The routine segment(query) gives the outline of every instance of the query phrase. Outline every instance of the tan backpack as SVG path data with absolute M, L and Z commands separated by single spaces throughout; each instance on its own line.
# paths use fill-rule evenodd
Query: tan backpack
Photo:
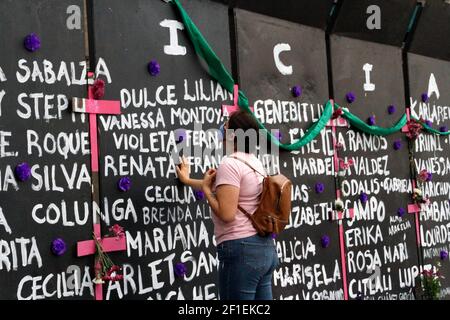
M 291 211 L 291 193 L 292 183 L 288 178 L 281 174 L 269 176 L 258 171 L 246 161 L 234 156 L 230 156 L 244 163 L 257 173 L 264 177 L 260 203 L 254 214 L 250 214 L 238 204 L 238 209 L 246 215 L 250 220 L 260 236 L 267 236 L 273 234 L 277 235 L 283 230 L 289 222 L 289 218 Z

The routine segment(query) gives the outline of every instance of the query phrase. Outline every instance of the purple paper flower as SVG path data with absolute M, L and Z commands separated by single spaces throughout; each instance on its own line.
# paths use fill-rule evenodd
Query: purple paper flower
M 448 127 L 446 126 L 441 126 L 439 130 L 440 130 L 440 132 L 444 133 L 448 131 Z
M 425 120 L 425 124 L 430 127 L 432 127 L 433 123 L 429 120 Z
M 318 193 L 319 194 L 324 192 L 324 184 L 322 183 L 316 183 L 315 185 L 315 189 L 316 193 Z
M 432 173 L 425 169 L 421 171 L 420 171 L 417 178 L 422 182 L 428 182 L 432 180 Z
M 443 260 L 449 259 L 448 258 L 449 255 L 447 251 L 443 250 L 441 250 L 440 253 L 440 259 Z
M 428 94 L 426 93 L 422 93 L 421 98 L 423 103 L 424 102 L 428 102 L 429 98 Z
M 402 144 L 401 140 L 395 140 L 393 146 L 395 150 L 397 150 L 401 149 L 402 145 Z
M 196 190 L 194 193 L 196 199 L 199 201 L 203 200 L 205 197 L 205 196 L 204 192 L 200 190 Z
M 423 182 L 425 182 L 427 180 L 428 176 L 428 172 L 425 168 L 424 170 L 420 171 L 418 175 L 418 179 Z
M 292 89 L 292 93 L 294 97 L 298 97 L 301 96 L 302 92 L 302 88 L 298 85 L 294 86 Z
M 397 213 L 399 217 L 403 217 L 404 216 L 406 212 L 404 208 L 402 207 L 400 207 L 397 212 Z
M 28 51 L 33 52 L 39 49 L 41 45 L 39 37 L 34 33 L 30 33 L 32 34 L 27 35 L 24 40 L 24 46 Z
M 330 239 L 328 235 L 323 235 L 321 238 L 321 244 L 323 248 L 327 248 L 328 247 L 330 243 Z
M 180 143 L 186 140 L 186 131 L 183 129 L 178 129 L 175 131 L 175 135 L 176 143 Z
M 160 72 L 160 67 L 159 63 L 155 60 L 151 60 L 148 65 L 148 69 L 149 73 L 153 76 L 157 76 Z
M 31 169 L 28 163 L 24 162 L 16 166 L 15 171 L 16 176 L 21 182 L 28 180 L 31 176 Z
M 118 189 L 121 191 L 125 192 L 131 189 L 131 179 L 128 177 L 122 177 L 118 182 Z
M 176 263 L 174 270 L 175 274 L 179 277 L 182 278 L 184 278 L 187 272 L 187 269 L 184 263 L 178 262 L 180 263 Z
M 368 195 L 366 193 L 362 192 L 359 197 L 362 204 L 365 204 L 368 200 Z
M 371 126 L 375 125 L 376 122 L 375 117 L 374 115 L 373 115 L 369 117 L 367 121 L 370 126 L 371 124 Z
M 63 255 L 66 252 L 67 248 L 66 244 L 62 238 L 57 238 L 53 240 L 51 244 L 51 250 L 54 255 L 59 256 Z
M 348 92 L 346 95 L 346 99 L 348 103 L 352 103 L 354 102 L 356 98 L 353 92 Z
M 393 105 L 388 106 L 388 110 L 387 108 L 389 114 L 394 114 L 396 111 L 396 107 Z
M 277 128 L 274 132 L 274 135 L 277 140 L 281 141 L 282 137 L 281 131 L 278 129 Z

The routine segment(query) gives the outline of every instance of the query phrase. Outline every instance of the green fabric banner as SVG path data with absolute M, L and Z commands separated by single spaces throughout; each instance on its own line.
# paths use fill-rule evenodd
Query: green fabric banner
M 447 136 L 445 135 L 450 135 L 450 131 L 442 132 L 434 129 L 430 127 L 426 124 L 425 123 L 421 123 L 424 130 L 428 132 L 433 134 L 442 135 Z M 415 117 L 412 116 L 411 118 L 417 121 L 421 121 Z
M 374 135 L 383 136 L 389 135 L 399 131 L 405 126 L 407 122 L 407 117 L 405 113 L 397 123 L 393 126 L 389 128 L 384 128 L 374 125 L 370 125 L 363 121 L 361 119 L 354 115 L 345 108 L 342 108 L 343 112 L 343 117 L 347 119 L 350 125 L 366 133 Z M 335 104 L 336 107 L 339 108 L 339 105 Z

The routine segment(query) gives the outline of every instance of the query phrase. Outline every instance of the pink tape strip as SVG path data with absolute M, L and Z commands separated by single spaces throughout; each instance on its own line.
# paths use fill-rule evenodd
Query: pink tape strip
M 101 242 L 102 244 L 103 249 L 107 252 L 122 251 L 126 250 L 126 238 L 124 237 L 110 237 L 106 238 L 103 238 Z
M 421 211 L 421 207 L 419 205 L 415 204 L 409 204 L 408 207 L 408 213 L 416 213 Z
M 416 241 L 418 246 L 420 246 L 422 242 L 420 240 L 420 218 L 419 213 L 421 208 L 419 207 L 418 211 L 417 208 L 414 208 L 415 211 L 412 213 L 415 213 L 415 217 L 414 218 L 416 222 Z M 416 181 L 412 179 L 412 183 L 413 189 L 416 188 Z M 416 204 L 409 204 L 408 207 L 408 213 L 410 212 L 410 206 L 419 206 Z M 408 118 L 409 116 L 409 112 L 407 112 Z M 408 110 L 407 108 L 406 110 Z M 412 210 L 413 208 L 411 208 Z
M 81 241 L 77 243 L 77 256 L 80 257 L 94 254 L 95 252 L 95 244 L 93 240 L 84 240 L 86 241 Z
M 341 260 L 341 264 L 343 279 L 344 300 L 348 300 L 348 292 L 347 281 L 346 260 L 345 250 L 344 235 L 343 225 L 342 222 L 339 226 L 339 232 L 340 246 Z
M 234 95 L 233 93 L 234 101 L 234 105 L 237 106 L 238 106 L 238 102 L 239 92 L 238 85 L 235 84 L 234 87 Z
M 347 281 L 346 260 L 345 249 L 344 234 L 343 223 L 341 222 L 339 226 L 339 239 L 340 243 L 341 265 L 343 281 L 344 300 L 348 300 L 348 288 Z M 339 171 L 339 166 L 338 156 L 336 148 L 336 125 L 332 125 L 333 139 L 334 157 L 333 155 L 334 160 L 335 172 Z M 336 196 L 338 200 L 341 194 L 340 189 L 336 189 Z M 334 108 L 334 100 L 330 99 L 331 104 L 332 104 Z
M 98 164 L 98 149 L 97 128 L 97 122 L 96 115 L 94 114 L 89 114 L 90 137 L 91 157 L 91 170 L 94 172 L 98 172 L 99 165 Z
M 99 240 L 105 252 L 126 251 L 126 241 L 125 237 L 120 238 L 118 237 L 113 237 L 109 238 L 104 238 Z M 95 244 L 94 240 L 84 240 L 86 241 L 81 241 L 77 243 L 77 256 L 80 257 L 94 254 L 96 251 Z
M 407 121 L 410 121 L 410 108 L 406 108 Z M 409 132 L 408 126 L 406 125 L 404 127 L 403 126 L 401 130 L 404 134 L 405 133 Z
M 230 115 L 235 112 L 240 110 L 240 107 L 237 105 L 229 106 L 231 105 L 222 105 L 222 113 Z M 252 112 L 254 111 L 254 108 L 251 106 L 249 107 Z
M 103 287 L 101 283 L 95 285 L 95 300 L 99 301 L 102 300 L 103 300 Z M 94 231 L 94 234 L 97 239 L 97 240 L 101 241 L 101 226 L 99 223 L 95 223 L 93 227 Z M 96 262 L 95 266 L 96 270 L 97 268 L 99 269 L 102 267 L 101 266 L 100 262 Z M 93 254 L 95 253 L 95 243 L 92 239 L 92 241 L 94 245 L 94 253 L 90 253 Z
M 417 204 L 409 204 L 408 207 L 408 213 L 412 213 L 415 214 L 415 218 L 416 234 L 416 241 L 419 246 L 421 245 L 420 232 L 420 219 L 419 214 L 421 210 L 421 207 Z
M 348 208 L 349 218 L 353 219 L 354 217 L 354 208 L 350 208 L 349 210 Z
M 102 284 L 96 284 L 95 287 L 95 300 L 99 301 L 103 300 L 103 288 Z
M 98 150 L 97 133 L 97 129 L 96 114 L 89 114 L 90 137 L 91 155 L 91 170 L 94 172 L 98 172 Z M 95 284 L 95 300 L 103 300 L 103 288 L 102 284 Z M 101 224 L 94 224 L 93 229 L 94 234 L 99 240 L 101 237 Z M 95 244 L 93 240 L 91 240 L 92 244 L 88 244 L 86 240 L 81 242 L 86 244 L 80 248 L 80 243 L 77 244 L 77 249 L 83 251 L 90 247 L 93 243 L 94 247 L 94 255 L 95 251 Z M 88 86 L 88 98 L 93 100 L 93 90 L 92 86 Z M 88 78 L 94 78 L 94 73 L 92 72 L 88 72 Z M 98 262 L 95 266 L 95 268 L 100 267 Z M 80 256 L 79 252 L 77 256 Z
M 98 222 L 97 224 L 94 224 L 94 234 L 97 238 L 98 239 L 102 238 L 101 237 L 101 226 Z
M 97 123 L 96 114 L 89 114 L 90 137 L 91 157 L 91 168 L 92 172 L 98 172 L 99 165 L 98 164 L 98 148 L 97 127 Z M 88 91 L 88 95 L 89 99 L 93 99 L 93 87 L 89 85 Z
M 104 114 L 119 114 L 121 113 L 120 106 L 120 101 L 108 100 L 103 100 L 85 99 L 85 103 L 86 111 L 87 113 Z
M 421 246 L 420 231 L 420 222 L 419 213 L 416 213 L 415 215 L 416 231 L 416 239 L 418 246 Z
M 331 127 L 348 127 L 348 123 L 346 119 L 339 117 L 341 118 L 334 119 L 330 119 L 326 126 Z

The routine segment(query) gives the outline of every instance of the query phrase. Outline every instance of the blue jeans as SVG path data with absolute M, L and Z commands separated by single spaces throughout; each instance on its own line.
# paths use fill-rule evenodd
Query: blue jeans
M 258 234 L 250 237 L 222 242 L 217 247 L 219 262 L 219 292 L 221 300 L 272 300 L 272 275 L 274 270 L 279 264 L 274 240 L 270 237 L 260 237 Z

